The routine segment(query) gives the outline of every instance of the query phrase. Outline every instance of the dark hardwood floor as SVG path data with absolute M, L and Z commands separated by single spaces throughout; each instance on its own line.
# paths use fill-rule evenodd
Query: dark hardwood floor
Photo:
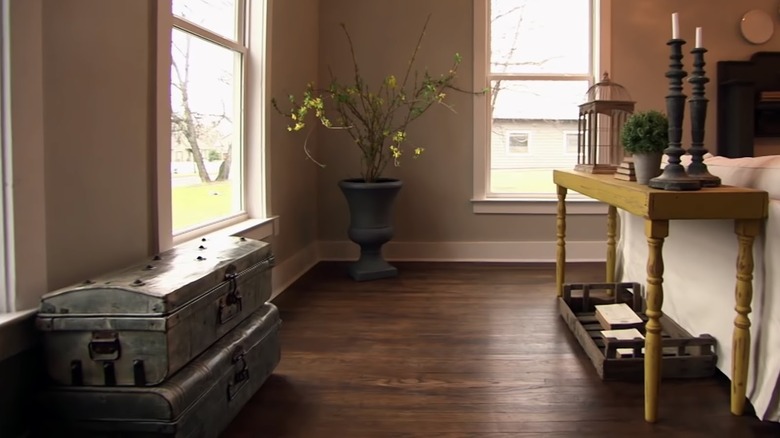
M 697 380 L 664 380 L 661 386 L 659 422 L 651 425 L 643 421 L 643 384 L 639 382 L 602 382 L 585 354 L 560 317 L 554 299 L 554 265 L 448 263 L 399 263 L 400 275 L 396 278 L 356 284 L 346 276 L 344 263 L 323 263 L 314 268 L 276 300 L 282 315 L 282 359 L 276 370 L 225 432 L 223 438 L 264 437 L 614 437 L 780 437 L 780 424 L 759 421 L 752 413 L 739 417 L 729 414 L 729 382 L 723 375 Z M 573 281 L 602 281 L 603 264 L 575 264 L 568 267 L 567 278 Z

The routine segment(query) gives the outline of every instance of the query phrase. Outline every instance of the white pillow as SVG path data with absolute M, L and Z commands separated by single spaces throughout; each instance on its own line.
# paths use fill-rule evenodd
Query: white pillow
M 780 155 L 768 155 L 770 156 L 735 158 L 731 158 L 715 156 L 710 158 L 706 158 L 704 162 L 712 174 L 720 177 L 724 185 L 728 185 L 751 188 L 767 191 L 771 199 L 780 199 Z

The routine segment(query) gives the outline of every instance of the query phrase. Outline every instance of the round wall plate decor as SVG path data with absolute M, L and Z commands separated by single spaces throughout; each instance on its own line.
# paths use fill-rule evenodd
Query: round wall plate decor
M 754 9 L 745 13 L 740 22 L 740 29 L 743 36 L 748 42 L 755 44 L 762 44 L 767 42 L 772 36 L 774 32 L 774 23 L 770 15 L 763 10 Z

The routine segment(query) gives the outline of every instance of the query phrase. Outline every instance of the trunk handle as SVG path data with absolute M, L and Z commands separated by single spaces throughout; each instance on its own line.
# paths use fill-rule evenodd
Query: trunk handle
M 238 275 L 235 265 L 228 265 L 225 275 L 225 279 L 228 283 L 229 290 L 226 295 L 218 299 L 218 317 L 217 319 L 220 325 L 227 323 L 229 321 L 242 312 L 242 304 L 243 298 L 238 288 Z
M 228 401 L 233 400 L 241 389 L 245 387 L 250 377 L 248 364 L 245 351 L 242 346 L 238 346 L 234 352 L 231 362 L 236 368 L 236 370 L 231 381 L 228 382 L 227 393 Z
M 89 355 L 92 360 L 97 361 L 113 361 L 119 359 L 121 352 L 121 347 L 118 334 L 117 332 L 96 331 L 92 333 L 92 338 L 88 345 Z

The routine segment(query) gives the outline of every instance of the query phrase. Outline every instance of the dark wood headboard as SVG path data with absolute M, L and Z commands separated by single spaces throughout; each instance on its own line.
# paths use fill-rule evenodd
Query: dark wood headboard
M 780 92 L 780 52 L 757 52 L 747 61 L 718 61 L 717 69 L 717 155 L 734 158 L 754 156 L 754 141 L 756 137 L 780 137 L 780 99 L 774 100 L 766 92 Z

